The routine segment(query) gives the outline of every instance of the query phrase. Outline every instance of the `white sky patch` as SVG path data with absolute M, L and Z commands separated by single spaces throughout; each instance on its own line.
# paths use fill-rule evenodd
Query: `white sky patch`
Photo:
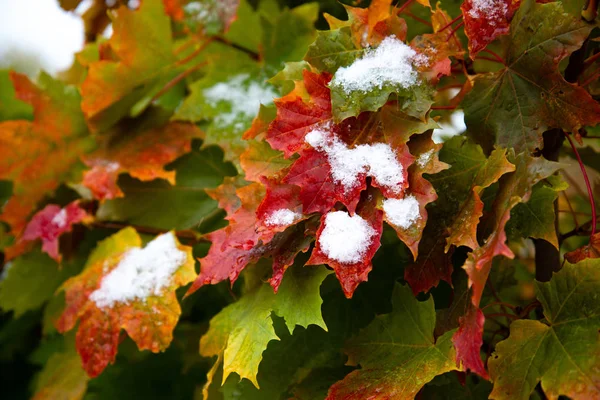
M 433 149 L 420 155 L 416 161 L 417 165 L 422 168 L 424 168 L 430 161 L 434 153 Z
M 253 119 L 258 113 L 261 104 L 267 105 L 272 103 L 277 94 L 273 89 L 266 85 L 253 81 L 248 82 L 250 76 L 247 74 L 240 74 L 226 82 L 222 82 L 204 90 L 203 94 L 207 102 L 211 105 L 216 107 L 221 102 L 227 103 L 230 107 L 230 111 L 221 113 L 213 121 L 220 127 L 224 127 L 233 126 L 237 131 L 245 128 L 248 121 Z
M 0 282 L 4 281 L 7 278 L 9 270 L 13 265 L 14 264 L 10 261 L 4 264 L 3 268 L 0 273 Z
M 303 216 L 302 215 L 289 209 L 280 209 L 271 213 L 265 221 L 266 226 L 283 226 L 290 225 Z
M 357 214 L 350 216 L 346 211 L 336 211 L 328 213 L 325 219 L 325 226 L 319 238 L 319 243 L 321 251 L 330 258 L 344 264 L 350 264 L 360 262 L 372 243 L 373 237 L 378 234 L 364 219 Z
M 508 11 L 506 3 L 502 0 L 471 0 L 472 7 L 469 11 L 469 15 L 473 18 L 485 18 L 489 20 L 493 20 L 499 18 L 504 17 Z
M 66 226 L 67 222 L 67 212 L 65 208 L 62 208 L 53 218 L 50 222 L 59 228 L 63 228 Z
M 414 196 L 410 195 L 400 199 L 386 199 L 383 203 L 383 208 L 389 222 L 390 222 L 394 225 L 407 229 L 420 218 L 419 208 L 419 204 L 417 200 Z
M 426 61 L 422 57 L 417 55 L 416 51 L 393 36 L 385 38 L 375 50 L 368 49 L 363 57 L 355 61 L 350 66 L 338 68 L 330 84 L 333 87 L 339 87 L 347 94 L 357 91 L 362 92 L 368 92 L 376 88 L 380 89 L 384 86 L 391 85 L 402 88 L 408 88 L 416 84 L 418 80 L 418 75 L 413 65 L 415 62 L 420 64 Z
M 159 236 L 147 244 L 145 248 L 135 248 L 128 251 L 117 266 L 102 279 L 101 286 L 90 295 L 90 299 L 100 308 L 112 306 L 116 303 L 125 303 L 136 300 L 143 300 L 152 295 L 160 295 L 162 290 L 171 283 L 172 275 L 186 260 L 187 254 L 178 248 L 173 234 L 169 232 Z
M 84 41 L 84 35 L 83 22 L 79 15 L 62 10 L 56 0 L 0 0 L 0 55 L 0 67 L 5 68 L 10 67 L 34 77 L 41 68 L 52 74 L 68 68 L 72 63 L 75 53 L 83 47 Z
M 433 141 L 437 144 L 442 143 L 450 138 L 454 136 L 460 135 L 466 131 L 466 125 L 464 121 L 464 114 L 463 110 L 455 110 L 451 115 L 450 119 L 450 123 L 438 123 L 442 127 L 439 129 L 434 129 L 432 137 Z
M 401 192 L 404 181 L 403 168 L 390 146 L 384 143 L 366 144 L 360 145 L 354 148 L 350 148 L 344 143 L 328 131 L 328 126 L 323 129 L 316 129 L 306 134 L 305 141 L 314 148 L 327 154 L 333 179 L 348 191 L 359 185 L 359 177 L 364 173 L 376 179 L 378 183 L 397 193 Z

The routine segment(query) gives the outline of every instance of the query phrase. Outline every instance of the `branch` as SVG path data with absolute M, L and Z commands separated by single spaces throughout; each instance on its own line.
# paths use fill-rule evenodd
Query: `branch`
M 116 222 L 94 221 L 89 226 L 106 229 L 119 230 L 128 227 L 135 229 L 138 233 L 154 235 L 157 235 L 169 232 L 170 230 L 161 229 L 141 226 L 124 223 Z M 178 239 L 184 240 L 192 244 L 201 243 L 210 243 L 210 241 L 205 238 L 204 235 L 192 230 L 179 230 L 173 232 Z

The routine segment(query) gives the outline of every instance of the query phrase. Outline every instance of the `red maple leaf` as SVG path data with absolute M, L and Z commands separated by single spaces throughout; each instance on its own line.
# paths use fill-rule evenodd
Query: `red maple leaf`
M 360 203 L 355 215 L 351 217 L 343 211 L 338 211 L 334 213 L 343 213 L 347 215 L 341 221 L 347 223 L 349 227 L 339 226 L 328 226 L 338 221 L 331 219 L 332 213 L 324 214 L 321 218 L 321 224 L 317 232 L 317 241 L 307 265 L 313 265 L 326 264 L 333 268 L 347 298 L 351 298 L 355 290 L 360 283 L 367 280 L 367 276 L 372 268 L 371 260 L 380 246 L 380 241 L 383 228 L 383 212 L 375 207 L 379 196 L 376 190 L 370 190 L 367 194 L 366 199 Z M 359 230 L 358 240 L 363 240 L 358 243 L 354 231 Z M 332 235 L 336 236 L 334 243 L 329 243 Z
M 465 0 L 461 6 L 462 13 L 465 25 L 465 33 L 469 40 L 469 49 L 472 56 L 482 50 L 497 37 L 503 35 L 508 34 L 510 29 L 510 22 L 515 12 L 519 8 L 520 1 L 508 0 L 483 1 L 469 0 Z
M 483 343 L 483 329 L 485 317 L 482 311 L 476 307 L 470 306 L 468 311 L 464 316 L 459 318 L 459 328 L 453 336 L 452 341 L 456 350 L 457 367 L 462 363 L 463 367 L 472 371 L 478 374 L 485 379 L 489 379 L 489 376 L 483 364 L 480 354 L 480 349 Z
M 82 222 L 91 217 L 87 214 L 85 210 L 81 209 L 78 201 L 74 201 L 63 208 L 54 204 L 47 205 L 44 209 L 36 213 L 26 227 L 22 237 L 23 240 L 30 241 L 41 239 L 42 243 L 42 250 L 59 263 L 62 257 L 59 253 L 59 239 L 62 234 L 71 231 L 73 225 Z

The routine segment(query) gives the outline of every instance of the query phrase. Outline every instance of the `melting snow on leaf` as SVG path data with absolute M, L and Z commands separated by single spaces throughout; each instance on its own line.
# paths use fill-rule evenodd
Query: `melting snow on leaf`
M 323 253 L 332 259 L 346 264 L 359 263 L 371 245 L 373 237 L 378 234 L 362 217 L 357 214 L 350 216 L 347 212 L 341 211 L 335 211 L 327 214 L 325 221 L 325 226 L 319 238 L 319 244 Z
M 271 104 L 274 98 L 278 95 L 274 90 L 266 85 L 253 81 L 248 82 L 250 77 L 248 74 L 241 74 L 234 77 L 228 81 L 219 83 L 203 91 L 206 100 L 209 104 L 216 107 L 220 103 L 225 103 L 229 105 L 229 111 L 220 113 L 215 119 L 215 123 L 220 127 L 232 126 L 237 130 L 241 130 L 245 128 L 248 121 L 253 119 L 257 114 L 261 104 Z
M 473 18 L 486 18 L 490 19 L 504 17 L 507 12 L 507 6 L 503 0 L 472 0 L 472 7 L 469 11 L 469 15 Z
M 271 213 L 266 220 L 265 223 L 268 226 L 283 226 L 292 224 L 302 216 L 300 214 L 288 209 L 280 209 Z
M 419 219 L 420 215 L 419 210 L 419 205 L 418 201 L 414 196 L 410 195 L 401 199 L 386 199 L 383 203 L 383 208 L 388 221 L 395 225 L 406 229 Z
M 366 173 L 376 179 L 377 183 L 388 188 L 395 193 L 401 193 L 404 181 L 403 168 L 392 149 L 389 145 L 384 143 L 364 144 L 351 149 L 334 135 L 324 129 L 316 129 L 306 134 L 305 141 L 314 148 L 327 154 L 333 179 L 348 191 L 360 184 L 359 176 Z
M 143 300 L 152 295 L 160 295 L 161 290 L 170 284 L 172 275 L 186 260 L 186 253 L 178 249 L 174 236 L 170 232 L 159 236 L 147 244 L 145 248 L 134 248 L 128 252 L 117 266 L 103 278 L 100 288 L 96 290 L 90 295 L 90 299 L 95 302 L 98 307 L 109 307 L 116 303 L 127 302 L 134 300 Z
M 416 51 L 392 35 L 384 39 L 376 49 L 367 51 L 365 55 L 347 67 L 342 67 L 337 70 L 331 82 L 331 87 L 338 86 L 347 94 L 357 91 L 362 92 L 369 92 L 376 88 L 381 89 L 387 85 L 392 85 L 406 89 L 416 84 L 419 76 L 413 66 L 426 64 L 427 60 L 424 56 L 418 55 Z

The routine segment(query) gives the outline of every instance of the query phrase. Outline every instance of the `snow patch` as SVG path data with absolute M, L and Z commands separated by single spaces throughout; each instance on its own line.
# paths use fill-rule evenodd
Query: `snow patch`
M 302 216 L 301 214 L 293 211 L 289 209 L 280 209 L 273 212 L 269 215 L 265 221 L 266 226 L 283 226 L 290 225 Z
M 383 203 L 383 208 L 388 221 L 395 225 L 405 229 L 407 229 L 420 218 L 419 205 L 418 201 L 413 195 L 404 197 L 403 199 L 386 199 Z
M 502 18 L 507 14 L 508 10 L 505 0 L 472 0 L 471 3 L 472 6 L 468 13 L 472 18 L 485 18 L 489 20 L 492 25 L 492 20 Z
M 159 236 L 147 244 L 145 248 L 135 248 L 128 251 L 116 267 L 102 279 L 101 286 L 90 295 L 90 299 L 100 308 L 112 306 L 116 303 L 125 303 L 135 300 L 144 300 L 151 295 L 160 295 L 162 290 L 171 283 L 172 274 L 187 260 L 187 254 L 178 248 L 173 234 L 169 232 Z
M 419 167 L 424 168 L 430 161 L 434 153 L 434 150 L 431 150 L 427 152 L 420 155 L 416 162 Z
M 375 50 L 367 49 L 365 55 L 348 66 L 339 68 L 336 72 L 331 82 L 331 87 L 339 87 L 347 94 L 354 92 L 369 92 L 376 88 L 381 89 L 387 84 L 406 89 L 416 84 L 418 80 L 418 75 L 413 65 L 422 65 L 428 61 L 424 56 L 418 55 L 416 51 L 392 35 L 385 38 Z
M 357 214 L 350 216 L 346 211 L 336 211 L 328 213 L 325 219 L 325 227 L 322 231 L 319 237 L 319 243 L 321 251 L 330 258 L 344 264 L 361 263 L 362 259 L 372 243 L 373 237 L 378 234 L 364 219 Z
M 327 154 L 333 179 L 348 191 L 359 185 L 359 177 L 364 173 L 376 179 L 379 184 L 386 187 L 395 193 L 400 193 L 404 182 L 403 167 L 397 159 L 395 153 L 389 145 L 384 143 L 363 144 L 354 148 L 350 148 L 329 131 L 327 127 L 314 129 L 305 136 L 305 141 L 314 148 Z
M 51 221 L 52 224 L 59 228 L 64 228 L 67 224 L 67 212 L 65 208 L 62 208 L 53 218 Z
M 274 90 L 266 85 L 254 81 L 248 82 L 250 76 L 247 74 L 241 74 L 234 77 L 228 81 L 219 83 L 203 91 L 206 100 L 211 106 L 215 107 L 223 102 L 229 105 L 230 111 L 220 113 L 215 117 L 214 122 L 220 127 L 228 127 L 232 126 L 237 131 L 245 129 L 247 123 L 257 115 L 261 104 L 271 104 L 277 94 Z

